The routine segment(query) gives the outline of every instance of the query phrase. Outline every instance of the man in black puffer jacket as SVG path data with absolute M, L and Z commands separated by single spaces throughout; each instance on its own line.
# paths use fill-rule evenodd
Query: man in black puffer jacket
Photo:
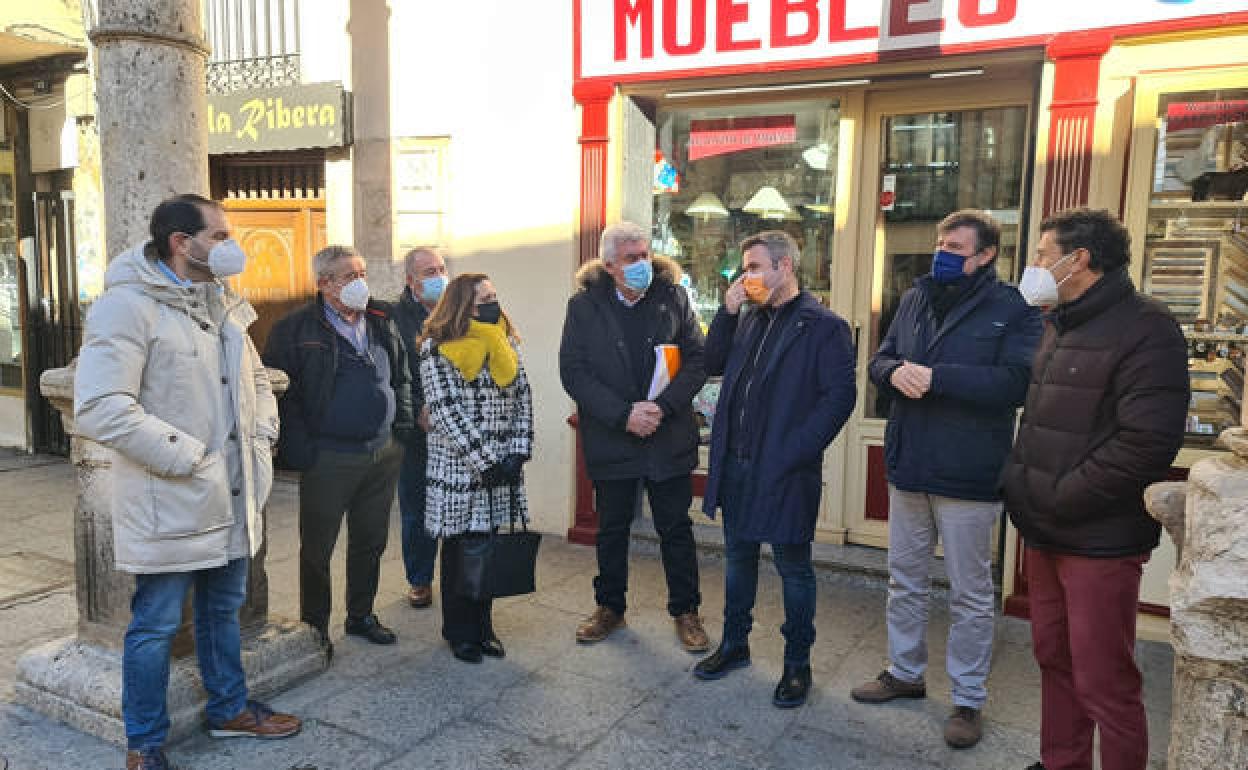
M 1033 305 L 1055 305 L 1035 359 L 1019 435 L 1002 476 L 1007 509 L 1025 541 L 1024 566 L 1028 585 L 1034 650 L 1042 673 L 1042 761 L 1048 769 L 1092 767 L 1093 729 L 1099 727 L 1101 766 L 1107 770 L 1140 770 L 1148 764 L 1147 725 L 1141 698 L 1141 676 L 1133 658 L 1141 568 L 1159 541 L 1160 525 L 1146 513 L 1142 496 L 1147 485 L 1164 479 L 1182 443 L 1190 389 L 1184 336 L 1165 305 L 1137 293 L 1127 273 L 1130 243 L 1126 229 L 1107 212 L 1081 209 L 1058 213 L 1043 222 L 1035 260 L 1024 275 L 1019 289 Z
M 607 227 L 602 236 L 600 258 L 584 265 L 577 275 L 578 292 L 569 300 L 560 351 L 560 375 L 565 390 L 576 401 L 585 463 L 594 485 L 599 524 L 597 547 L 599 574 L 594 581 L 597 610 L 576 629 L 578 642 L 599 642 L 623 623 L 627 585 L 629 532 L 641 485 L 647 488 L 669 591 L 668 611 L 673 616 L 681 643 L 690 652 L 703 652 L 710 646 L 698 613 L 700 599 L 697 560 L 689 509 L 693 498 L 691 473 L 697 464 L 699 436 L 691 402 L 706 380 L 703 335 L 686 290 L 679 284 L 680 268 L 672 261 L 649 254 L 649 234 L 637 225 L 625 222 Z M 667 384 L 655 380 L 658 345 L 678 353 L 679 367 Z

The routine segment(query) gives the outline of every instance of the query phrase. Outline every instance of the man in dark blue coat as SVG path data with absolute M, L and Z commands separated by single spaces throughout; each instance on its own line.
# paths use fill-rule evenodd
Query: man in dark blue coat
M 407 598 L 413 608 L 426 608 L 432 604 L 431 585 L 439 542 L 426 532 L 424 523 L 427 454 L 428 408 L 425 403 L 419 373 L 419 349 L 417 342 L 426 321 L 449 281 L 445 259 L 440 248 L 428 244 L 411 249 L 405 257 L 406 284 L 398 300 L 392 307 L 393 316 L 399 329 L 406 352 L 411 377 L 412 407 L 418 427 L 405 447 L 398 483 L 398 494 L 400 505 L 402 554 L 409 588 Z
M 744 274 L 730 287 L 708 333 L 705 357 L 707 374 L 724 375 L 713 424 L 709 475 L 703 510 L 710 515 L 722 507 L 726 558 L 724 631 L 717 651 L 696 665 L 694 675 L 701 679 L 717 679 L 750 662 L 748 641 L 757 586 L 760 543 L 771 543 L 775 565 L 783 583 L 785 622 L 781 629 L 785 639 L 784 668 L 772 702 L 783 709 L 804 704 L 811 684 L 809 652 L 813 643 L 816 587 L 810 551 L 821 498 L 823 453 L 853 411 L 856 395 L 853 348 L 848 325 L 797 284 L 800 250 L 792 237 L 782 231 L 767 231 L 747 238 L 742 245 Z
M 979 742 L 993 640 L 994 592 L 991 569 L 991 533 L 1002 512 L 999 476 L 1012 442 L 1016 411 L 1026 395 L 1032 358 L 1042 330 L 1039 312 L 1028 306 L 1016 289 L 1000 281 L 994 268 L 1000 240 L 1000 225 L 985 212 L 967 209 L 950 214 L 937 226 L 938 242 L 931 273 L 920 278 L 904 296 L 881 346 L 869 364 L 869 378 L 893 402 L 884 440 L 889 493 L 889 594 L 887 613 L 890 666 L 875 679 L 852 690 L 853 699 L 867 703 L 925 697 L 926 640 L 931 562 L 938 535 L 943 545 L 945 567 L 951 582 L 951 614 L 946 667 L 951 680 L 954 709 L 944 727 L 944 739 L 953 748 L 968 748 Z

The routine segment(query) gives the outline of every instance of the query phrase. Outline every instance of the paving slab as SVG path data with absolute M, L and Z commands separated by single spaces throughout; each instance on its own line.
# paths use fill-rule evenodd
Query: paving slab
M 711 755 L 693 751 L 682 743 L 657 743 L 624 731 L 617 731 L 607 735 L 569 765 L 567 770 L 755 770 L 760 765 L 720 755 Z
M 560 746 L 537 742 L 527 735 L 492 725 L 456 720 L 435 733 L 416 750 L 403 755 L 383 766 L 388 770 L 410 770 L 414 768 L 457 770 L 468 767 L 477 770 L 514 770 L 518 768 L 556 768 L 567 764 L 576 755 Z
M 573 749 L 582 749 L 595 742 L 627 714 L 635 709 L 649 697 L 646 692 L 621 686 L 603 687 L 600 682 L 577 674 L 560 670 L 549 670 L 536 673 L 504 692 L 497 699 L 477 710 L 473 715 L 477 720 L 527 734 L 541 736 L 547 741 Z

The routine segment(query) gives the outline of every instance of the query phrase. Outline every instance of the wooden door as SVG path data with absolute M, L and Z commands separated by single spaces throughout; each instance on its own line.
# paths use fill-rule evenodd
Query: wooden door
M 311 264 L 312 256 L 326 244 L 325 208 L 323 199 L 261 200 L 234 200 L 223 201 L 235 237 L 249 258 L 244 273 L 232 282 L 233 287 L 256 308 L 259 318 L 249 329 L 254 342 L 262 351 L 270 329 L 277 320 L 316 296 L 316 283 Z
M 850 442 L 847 477 L 852 483 L 846 518 L 849 542 L 880 547 L 888 545 L 888 488 L 885 463 L 884 436 L 891 400 L 866 379 L 867 364 L 886 334 L 902 295 L 917 277 L 929 272 L 938 221 L 953 211 L 964 207 L 990 210 L 1002 224 L 1002 243 L 996 269 L 1004 279 L 1014 281 L 1022 258 L 1021 234 L 1025 232 L 1026 188 L 1031 86 L 1027 81 L 1001 80 L 981 83 L 971 99 L 964 87 L 935 86 L 870 94 L 867 99 L 859 199 L 862 203 L 858 242 L 868 245 L 870 268 L 857 271 L 854 326 L 862 331 L 859 349 L 860 399 L 846 430 Z

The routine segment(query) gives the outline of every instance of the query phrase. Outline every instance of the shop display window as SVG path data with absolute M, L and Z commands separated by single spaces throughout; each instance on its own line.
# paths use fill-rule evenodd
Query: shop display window
M 828 303 L 838 151 L 839 107 L 838 102 L 780 102 L 748 107 L 683 109 L 658 112 L 657 126 L 658 145 L 655 158 L 652 252 L 677 260 L 685 272 L 702 323 L 710 324 L 741 261 L 739 245 L 747 236 L 764 230 L 783 229 L 795 238 L 801 249 L 799 275 L 802 286 Z
M 11 109 L 0 101 L 0 390 L 22 388 L 22 350 L 23 330 L 19 272 L 16 187 Z
M 1187 339 L 1192 392 L 1187 428 L 1188 445 L 1210 445 L 1223 430 L 1240 424 L 1248 333 L 1248 92 L 1248 88 L 1162 94 L 1158 102 L 1156 151 L 1144 239 L 1142 290 L 1165 303 L 1177 318 Z
M 740 243 L 748 236 L 766 230 L 782 230 L 793 236 L 800 247 L 799 284 L 827 305 L 831 286 L 830 267 L 833 252 L 840 110 L 838 101 L 772 103 L 745 107 L 721 107 L 660 111 L 656 122 L 658 146 L 655 153 L 652 252 L 672 258 L 683 268 L 687 287 L 704 328 L 709 325 L 741 263 Z M 695 400 L 703 443 L 708 443 L 720 378 L 712 378 Z

